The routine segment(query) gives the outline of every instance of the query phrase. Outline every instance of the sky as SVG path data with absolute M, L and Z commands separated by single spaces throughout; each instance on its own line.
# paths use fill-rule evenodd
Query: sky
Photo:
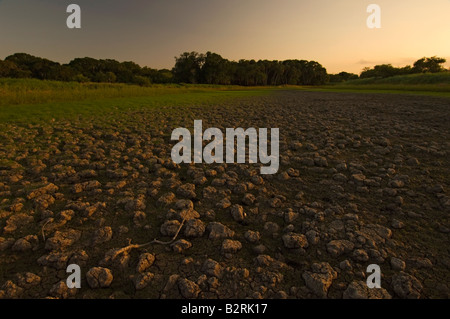
M 302 59 L 319 61 L 331 74 L 343 71 L 358 73 L 365 67 L 388 63 L 398 66 L 410 65 L 421 57 L 438 56 L 448 59 L 446 66 L 450 68 L 450 0 L 235 0 L 18 0 L 0 0 L 0 59 L 17 52 L 23 52 L 64 63 L 78 57 L 108 58 L 120 61 L 133 61 L 141 65 L 156 68 L 172 68 L 175 61 L 174 57 L 186 51 L 215 52 L 230 60 L 249 59 L 264 59 L 273 60 Z M 81 29 L 69 29 L 66 25 L 66 8 L 73 2 L 81 7 Z M 365 23 L 369 15 L 365 10 L 372 2 L 381 6 L 381 29 L 369 29 Z

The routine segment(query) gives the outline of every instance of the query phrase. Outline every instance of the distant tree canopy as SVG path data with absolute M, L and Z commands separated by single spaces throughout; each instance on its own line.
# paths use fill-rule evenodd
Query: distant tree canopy
M 346 72 L 342 72 L 338 74 L 331 74 L 330 77 L 330 83 L 335 83 L 344 82 L 350 80 L 358 79 L 360 77 L 356 74 Z
M 145 67 L 142 68 L 134 62 L 119 62 L 115 60 L 108 59 L 102 60 L 87 57 L 74 59 L 70 63 L 62 65 L 56 62 L 23 53 L 17 53 L 10 56 L 6 57 L 4 61 L 0 61 L 0 77 L 21 78 L 35 78 L 45 80 L 71 81 L 86 82 L 128 83 L 132 84 L 147 85 L 153 83 L 168 83 L 173 82 L 171 71 L 166 69 L 158 70 L 152 69 Z
M 322 65 L 315 61 L 297 60 L 274 61 L 264 60 L 249 60 L 229 61 L 216 53 L 208 52 L 204 54 L 196 52 L 185 52 L 175 58 L 175 67 L 171 70 L 165 69 L 159 70 L 140 66 L 133 62 L 120 62 L 111 59 L 77 58 L 66 64 L 62 64 L 24 53 L 18 53 L 11 55 L 0 61 L 0 77 L 19 78 L 33 78 L 47 80 L 88 82 L 127 83 L 145 86 L 154 83 L 185 83 L 253 86 L 278 85 L 321 85 L 328 82 L 337 83 L 357 79 L 358 75 L 346 72 L 330 75 Z M 445 71 L 443 65 L 447 60 L 435 56 L 429 58 L 425 57 L 415 62 L 413 66 L 398 68 L 388 64 L 377 65 L 372 68 L 365 68 L 360 75 L 359 78 L 383 78 L 400 75 L 429 72 L 433 73 Z
M 416 73 L 436 73 L 440 72 L 445 71 L 445 68 L 441 65 L 446 62 L 446 58 L 440 58 L 435 56 L 430 58 L 425 58 L 425 57 L 415 62 L 413 67 L 412 70 Z
M 428 58 L 425 57 L 419 60 L 414 63 L 413 67 L 409 66 L 402 67 L 398 68 L 388 64 L 377 65 L 372 68 L 365 68 L 360 75 L 360 78 L 385 78 L 394 76 L 399 75 L 404 75 L 420 73 L 435 73 L 442 72 L 446 71 L 442 64 L 446 63 L 446 59 L 437 57 L 436 56 Z
M 17 53 L 7 57 L 4 61 L 0 61 L 0 77 L 25 78 L 35 78 L 45 80 L 75 81 L 82 82 L 131 83 L 145 86 L 154 83 L 181 83 L 235 85 L 253 86 L 276 85 L 319 85 L 328 82 L 328 75 L 325 68 L 315 61 L 295 60 L 280 61 L 254 60 L 229 61 L 218 54 L 210 52 L 203 54 L 195 52 L 185 52 L 175 59 L 175 67 L 171 70 L 158 70 L 140 66 L 133 62 L 119 62 L 111 59 L 77 58 L 64 65 L 49 60 L 22 53 Z
M 315 61 L 296 60 L 276 61 L 261 60 L 257 61 L 253 60 L 240 60 L 237 62 L 228 60 L 215 53 L 209 52 L 205 54 L 200 54 L 196 52 L 186 52 L 175 58 L 176 62 L 173 72 L 175 82 L 217 84 L 228 84 L 248 86 L 281 85 L 291 84 L 294 85 L 318 85 L 326 83 L 328 79 L 328 75 L 325 68 Z

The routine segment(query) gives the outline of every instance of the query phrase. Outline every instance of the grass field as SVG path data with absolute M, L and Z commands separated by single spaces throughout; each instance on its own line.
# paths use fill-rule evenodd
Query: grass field
M 415 74 L 395 76 L 386 78 L 375 78 L 361 79 L 349 81 L 345 84 L 352 85 L 356 85 L 379 84 L 389 84 L 412 85 L 435 85 L 450 84 L 450 72 L 443 72 L 441 73 L 429 73 Z
M 270 89 L 262 88 L 246 88 L 234 86 L 194 85 L 156 85 L 149 87 L 144 87 L 133 85 L 97 83 L 87 83 L 44 81 L 32 79 L 0 79 L 0 122 L 6 122 L 10 121 L 35 123 L 44 120 L 63 118 L 69 118 L 75 115 L 86 116 L 104 114 L 113 112 L 143 108 L 173 105 L 185 105 L 219 103 L 225 99 L 266 94 Z
M 353 80 L 338 84 L 323 86 L 319 88 L 313 88 L 313 90 L 326 91 L 340 91 L 356 93 L 360 92 L 381 93 L 394 93 L 407 94 L 430 95 L 448 97 L 450 97 L 450 72 L 442 72 L 444 73 L 424 74 L 416 74 L 392 77 L 380 79 L 373 78 Z
M 317 87 L 284 86 L 278 87 L 249 87 L 206 85 L 185 85 L 175 84 L 144 87 L 134 85 L 99 83 L 88 83 L 45 81 L 30 79 L 0 79 L 0 122 L 18 122 L 37 123 L 41 121 L 78 116 L 105 116 L 109 113 L 152 107 L 159 107 L 175 105 L 181 106 L 203 104 L 219 103 L 225 99 L 262 95 L 272 93 L 278 90 L 300 90 L 324 92 L 375 93 L 414 94 L 450 97 L 450 76 L 448 72 L 441 74 L 429 74 L 393 77 L 386 79 L 366 79 L 351 81 L 342 84 Z

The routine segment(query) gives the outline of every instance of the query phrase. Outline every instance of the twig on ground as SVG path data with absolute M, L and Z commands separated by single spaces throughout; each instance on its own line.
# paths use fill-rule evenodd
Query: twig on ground
M 155 239 L 152 241 L 147 243 L 141 244 L 131 244 L 130 242 L 128 246 L 127 246 L 114 251 L 114 255 L 111 256 L 111 260 L 115 258 L 119 255 L 123 253 L 128 253 L 130 250 L 143 248 L 153 244 L 168 245 L 172 244 L 176 239 L 184 224 L 186 219 L 184 218 L 177 231 L 171 240 L 167 242 Z
M 44 229 L 46 225 L 52 221 L 53 220 L 49 218 L 44 224 L 42 227 L 41 232 L 42 230 L 42 236 L 44 243 L 46 239 L 45 236 Z

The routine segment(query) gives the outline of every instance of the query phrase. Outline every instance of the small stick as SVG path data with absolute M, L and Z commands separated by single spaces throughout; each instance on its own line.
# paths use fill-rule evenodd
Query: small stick
M 119 249 L 115 251 L 114 252 L 114 256 L 111 258 L 114 259 L 119 255 L 123 253 L 128 252 L 133 249 L 138 249 L 146 247 L 153 244 L 169 245 L 173 243 L 176 239 L 184 224 L 186 219 L 184 218 L 177 231 L 173 238 L 170 241 L 166 242 L 155 239 L 152 241 L 147 243 L 141 244 L 131 244 L 131 241 L 128 246 Z
M 51 222 L 51 219 L 48 219 L 44 224 L 42 227 L 42 235 L 44 243 L 46 239 L 45 236 L 44 229 L 46 225 L 50 222 Z

